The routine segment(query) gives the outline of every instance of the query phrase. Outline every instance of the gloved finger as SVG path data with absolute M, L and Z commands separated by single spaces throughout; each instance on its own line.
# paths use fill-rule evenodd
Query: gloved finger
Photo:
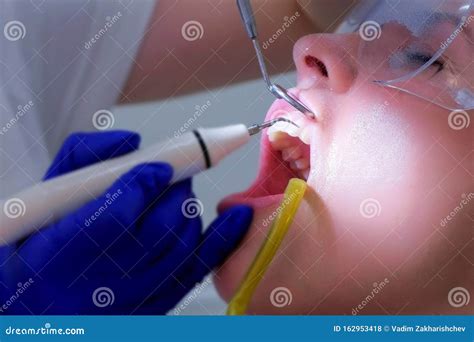
M 54 234 L 53 239 L 66 242 L 81 229 L 100 248 L 106 248 L 127 230 L 129 232 L 135 229 L 135 225 L 147 209 L 151 207 L 169 185 L 173 171 L 169 164 L 161 163 L 151 163 L 147 164 L 140 164 L 122 176 L 103 194 L 97 199 L 86 204 L 75 212 L 60 221 L 61 229 L 50 229 L 50 234 Z
M 216 267 L 221 265 L 229 255 L 233 252 L 247 232 L 253 217 L 253 208 L 243 205 L 238 205 L 227 210 L 218 217 L 208 228 L 204 233 L 198 249 L 195 255 L 195 264 L 191 265 L 192 269 L 188 270 L 184 266 L 180 276 L 181 283 L 189 282 L 190 286 L 201 281 L 206 275 Z
M 181 237 L 182 231 L 186 229 L 190 220 L 200 220 L 199 212 L 193 213 L 186 211 L 189 204 L 195 200 L 192 190 L 191 179 L 187 179 L 173 185 L 164 192 L 160 198 L 147 212 L 143 218 L 138 229 L 137 238 L 151 253 L 155 257 L 166 254 Z
M 245 234 L 252 220 L 253 211 L 250 207 L 244 206 L 236 206 L 226 211 L 215 220 L 197 243 L 196 248 L 191 251 L 186 251 L 186 257 L 183 259 L 175 258 L 181 261 L 176 267 L 173 263 L 174 270 L 171 277 L 150 295 L 139 314 L 147 314 L 155 312 L 160 313 L 166 312 L 170 310 L 199 282 L 213 269 L 224 261 L 237 246 Z M 158 266 L 163 267 L 167 263 L 162 263 Z M 170 268 L 165 271 L 169 272 Z
M 140 136 L 136 133 L 128 131 L 118 131 L 86 133 L 75 133 L 69 136 L 63 144 L 45 175 L 44 180 L 52 178 L 104 160 L 123 155 L 138 149 L 140 142 Z
M 163 314 L 176 304 L 183 295 L 190 290 L 177 282 L 174 273 L 178 268 L 182 264 L 190 257 L 201 239 L 201 224 L 199 220 L 191 220 L 180 238 L 174 235 L 178 240 L 175 246 L 169 250 L 167 254 L 161 257 L 144 261 L 142 260 L 134 267 L 132 271 L 126 270 L 130 277 L 127 281 L 128 288 L 125 289 L 122 299 L 129 302 L 134 308 L 134 314 L 143 314 L 145 309 L 156 314 Z M 110 248 L 107 252 L 113 257 L 115 262 L 120 263 Z M 128 249 L 126 253 L 122 253 L 123 257 L 128 257 Z M 153 308 L 148 304 L 153 301 Z M 95 264 L 90 268 L 93 271 Z M 133 291 L 129 291 L 130 287 Z
M 141 309 L 153 305 L 152 311 L 156 313 L 164 313 L 173 307 L 191 288 L 188 284 L 181 283 L 178 278 L 179 270 L 187 261 L 192 259 L 193 255 L 201 239 L 201 224 L 199 220 L 192 220 L 186 228 L 176 244 L 166 255 L 146 263 L 151 266 L 142 268 L 139 273 L 135 273 L 132 278 L 134 291 L 144 295 L 141 300 L 143 304 Z
M 197 246 L 201 233 L 201 222 L 199 217 L 194 218 L 186 217 L 182 214 L 181 203 L 187 199 L 192 193 L 190 180 L 186 180 L 171 186 L 163 191 L 155 203 L 145 212 L 137 223 L 135 229 L 128 234 L 123 234 L 113 245 L 109 250 L 111 255 L 114 255 L 114 260 L 121 265 L 140 262 L 134 266 L 134 271 L 139 271 L 143 265 L 149 266 L 162 261 L 176 249 L 185 246 Z M 122 252 L 125 248 L 129 252 L 125 254 Z

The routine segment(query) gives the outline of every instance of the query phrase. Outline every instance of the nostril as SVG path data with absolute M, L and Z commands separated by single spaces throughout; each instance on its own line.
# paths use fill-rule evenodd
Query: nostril
M 306 55 L 308 56 L 305 56 L 305 62 L 307 66 L 313 68 L 317 68 L 324 77 L 328 77 L 328 71 L 325 65 L 322 61 L 315 57 L 310 55 Z

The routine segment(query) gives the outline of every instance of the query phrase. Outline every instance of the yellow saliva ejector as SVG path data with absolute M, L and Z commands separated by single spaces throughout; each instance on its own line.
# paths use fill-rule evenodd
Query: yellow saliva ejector
M 247 272 L 237 291 L 234 295 L 228 306 L 227 315 L 241 315 L 245 314 L 254 292 L 275 255 L 292 222 L 303 197 L 307 187 L 307 183 L 301 179 L 293 178 L 289 182 L 285 191 L 283 199 L 280 205 L 278 214 L 265 240 Z

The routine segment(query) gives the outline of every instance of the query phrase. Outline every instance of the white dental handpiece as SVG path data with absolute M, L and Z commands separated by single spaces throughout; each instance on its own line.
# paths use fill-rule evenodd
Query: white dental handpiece
M 171 165 L 173 169 L 172 183 L 191 177 L 206 169 L 215 165 L 225 157 L 249 141 L 251 136 L 279 121 L 284 121 L 295 124 L 284 118 L 279 118 L 261 124 L 248 127 L 242 124 L 213 128 L 199 129 L 163 142 L 158 143 L 117 158 L 94 164 L 35 185 L 20 192 L 1 202 L 2 210 L 0 214 L 0 245 L 16 241 L 74 211 L 87 202 L 100 196 L 121 176 L 138 164 L 153 162 L 165 162 Z

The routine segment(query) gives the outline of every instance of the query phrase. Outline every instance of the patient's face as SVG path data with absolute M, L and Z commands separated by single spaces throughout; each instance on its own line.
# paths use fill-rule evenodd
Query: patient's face
M 233 294 L 263 241 L 271 225 L 271 218 L 279 204 L 288 180 L 293 177 L 307 179 L 309 187 L 296 217 L 275 258 L 253 298 L 249 313 L 281 314 L 402 314 L 473 313 L 473 301 L 458 308 L 452 305 L 453 294 L 448 298 L 451 288 L 463 287 L 474 296 L 474 245 L 472 225 L 474 196 L 473 181 L 473 125 L 455 125 L 449 111 L 407 94 L 376 85 L 369 80 L 370 70 L 354 57 L 360 38 L 356 35 L 314 35 L 301 38 L 294 46 L 294 57 L 299 82 L 293 92 L 318 115 L 316 120 L 305 119 L 282 101 L 275 101 L 266 117 L 286 116 L 296 120 L 302 129 L 294 137 L 274 129 L 262 136 L 260 173 L 254 184 L 245 192 L 226 199 L 221 205 L 221 209 L 236 203 L 245 203 L 254 207 L 255 214 L 252 227 L 241 245 L 216 275 L 216 284 L 221 295 L 228 300 Z M 284 287 L 292 302 L 279 304 L 278 287 Z M 472 66 L 464 71 L 472 82 Z

